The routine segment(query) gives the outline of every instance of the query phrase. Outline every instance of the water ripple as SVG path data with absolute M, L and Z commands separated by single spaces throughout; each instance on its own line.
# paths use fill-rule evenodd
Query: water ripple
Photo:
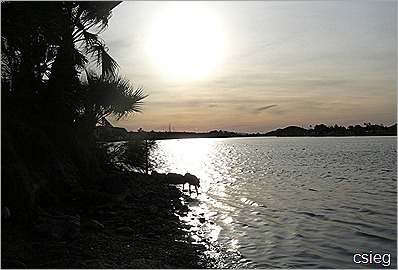
M 191 221 L 195 220 L 195 216 L 205 217 L 206 223 L 195 222 L 195 234 L 210 241 L 209 248 L 209 256 L 220 257 L 220 268 L 355 268 L 364 266 L 353 264 L 352 257 L 354 253 L 371 251 L 391 254 L 392 269 L 396 267 L 397 190 L 396 137 L 378 137 L 356 138 L 349 138 L 247 138 L 176 140 L 160 141 L 156 156 L 162 159 L 158 170 L 181 173 L 190 172 L 201 178 L 201 192 L 195 204 L 191 204 L 192 215 L 187 218 Z

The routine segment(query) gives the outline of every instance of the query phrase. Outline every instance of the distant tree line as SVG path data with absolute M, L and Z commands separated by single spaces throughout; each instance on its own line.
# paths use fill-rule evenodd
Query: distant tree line
M 364 124 L 364 126 L 358 125 L 350 125 L 347 127 L 341 126 L 337 124 L 333 126 L 328 126 L 324 124 L 318 124 L 313 127 L 311 125 L 309 129 L 304 128 L 295 126 L 291 126 L 266 133 L 265 136 L 380 136 L 385 135 L 397 136 L 397 125 L 395 124 L 389 127 L 387 127 L 382 124 L 373 124 L 369 122 Z

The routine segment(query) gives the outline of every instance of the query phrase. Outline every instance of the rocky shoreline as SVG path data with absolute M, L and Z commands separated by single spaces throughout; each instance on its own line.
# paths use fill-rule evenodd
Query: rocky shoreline
M 205 257 L 205 245 L 196 243 L 190 240 L 189 232 L 189 226 L 181 221 L 179 217 L 188 214 L 187 196 L 174 186 L 152 179 L 146 174 L 130 173 L 109 174 L 102 185 L 93 185 L 84 189 L 79 195 L 64 199 L 57 205 L 36 209 L 33 215 L 23 221 L 10 218 L 2 218 L 2 251 L 1 268 L 133 268 L 207 268 L 213 265 L 210 259 Z

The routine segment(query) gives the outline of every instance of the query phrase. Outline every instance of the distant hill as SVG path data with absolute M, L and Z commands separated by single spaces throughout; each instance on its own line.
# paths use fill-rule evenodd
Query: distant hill
M 308 130 L 300 127 L 294 126 L 289 126 L 289 127 L 277 129 L 277 130 L 269 132 L 263 135 L 268 136 L 308 136 Z

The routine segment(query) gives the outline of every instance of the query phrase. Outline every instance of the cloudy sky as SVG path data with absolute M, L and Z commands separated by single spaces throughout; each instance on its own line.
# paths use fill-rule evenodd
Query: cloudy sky
M 321 123 L 332 125 L 337 124 L 347 126 L 369 122 L 387 125 L 396 124 L 397 114 L 397 3 L 393 1 L 330 1 L 302 1 L 284 2 L 262 1 L 231 1 L 181 2 L 125 1 L 115 8 L 107 30 L 101 35 L 109 48 L 109 53 L 119 62 L 121 75 L 128 78 L 135 87 L 143 86 L 149 96 L 144 100 L 143 113 L 118 122 L 111 120 L 113 124 L 134 131 L 138 129 L 161 131 L 170 124 L 173 131 L 208 131 L 218 129 L 242 132 L 264 132 L 292 125 L 307 127 Z

